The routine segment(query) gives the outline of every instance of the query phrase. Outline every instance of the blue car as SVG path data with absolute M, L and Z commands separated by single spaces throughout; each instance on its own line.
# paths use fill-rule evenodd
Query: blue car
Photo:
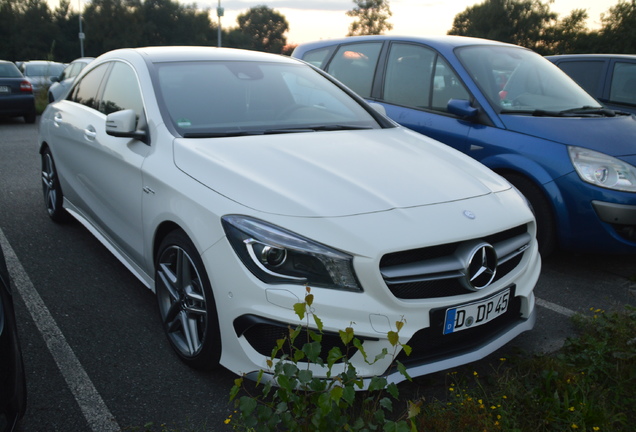
M 364 36 L 300 44 L 292 55 L 324 70 L 366 99 L 383 105 L 388 116 L 402 125 L 434 138 L 471 156 L 506 178 L 523 193 L 533 208 L 538 225 L 538 238 L 541 251 L 545 256 L 556 248 L 599 253 L 636 253 L 636 117 L 603 107 L 554 64 L 530 50 L 518 46 L 480 39 L 451 36 L 423 38 L 409 37 Z
M 625 111 L 636 114 L 636 55 L 616 54 L 570 54 L 564 55 L 547 56 L 546 58 L 554 63 L 571 77 L 590 94 L 594 96 L 607 107 L 614 110 Z

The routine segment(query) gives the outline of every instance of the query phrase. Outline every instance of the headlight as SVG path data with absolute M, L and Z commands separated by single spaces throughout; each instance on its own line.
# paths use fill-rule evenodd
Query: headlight
M 631 192 L 636 192 L 636 168 L 631 165 L 611 156 L 588 149 L 571 146 L 568 149 L 571 160 L 578 174 L 583 181 L 602 187 L 615 190 Z
M 362 290 L 353 271 L 352 256 L 328 247 L 271 224 L 247 216 L 230 215 L 222 218 L 223 226 L 231 245 L 245 266 L 257 277 L 265 283 L 274 284 L 297 284 L 358 291 Z

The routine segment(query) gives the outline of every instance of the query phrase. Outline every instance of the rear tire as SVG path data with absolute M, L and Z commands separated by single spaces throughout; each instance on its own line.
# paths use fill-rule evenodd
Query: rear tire
M 540 253 L 544 258 L 550 255 L 557 248 L 556 228 L 556 224 L 550 203 L 541 190 L 529 179 L 523 176 L 516 174 L 504 174 L 503 176 L 521 192 L 526 197 L 535 216 L 537 227 L 537 239 Z
M 42 151 L 41 158 L 41 175 L 44 201 L 49 217 L 55 222 L 60 223 L 68 221 L 70 216 L 63 207 L 63 195 L 53 157 L 48 147 Z
M 209 370 L 218 366 L 221 354 L 221 344 L 217 310 L 208 276 L 200 256 L 192 242 L 183 231 L 177 230 L 167 235 L 160 245 L 155 265 L 155 287 L 160 315 L 166 335 L 172 347 L 182 361 L 192 368 L 200 370 Z

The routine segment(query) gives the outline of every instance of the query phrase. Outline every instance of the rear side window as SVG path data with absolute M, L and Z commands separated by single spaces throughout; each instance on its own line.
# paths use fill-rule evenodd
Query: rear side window
M 89 107 L 94 109 L 98 109 L 98 102 L 97 98 L 99 89 L 105 74 L 110 64 L 105 63 L 92 70 L 83 77 L 75 86 L 69 95 L 69 100 Z
M 360 43 L 340 46 L 335 55 L 327 67 L 326 71 L 361 96 L 365 98 L 369 98 L 371 94 L 372 85 L 376 67 L 382 45 L 382 43 Z
M 318 49 L 309 51 L 303 56 L 303 60 L 319 68 L 324 69 L 324 65 L 329 55 L 332 51 L 332 47 L 327 47 Z
M 579 84 L 582 88 L 595 97 L 600 97 L 599 90 L 599 86 L 603 71 L 604 62 L 600 61 L 566 61 L 560 63 L 558 66 Z
M 636 63 L 616 62 L 614 68 L 613 73 L 612 84 L 610 90 L 610 100 L 611 102 L 636 105 Z

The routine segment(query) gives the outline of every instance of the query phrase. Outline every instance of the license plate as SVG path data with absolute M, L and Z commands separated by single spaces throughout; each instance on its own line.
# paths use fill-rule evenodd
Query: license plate
M 8 93 L 10 92 L 10 88 L 7 86 L 0 86 L 0 93 Z
M 485 324 L 502 315 L 506 312 L 509 304 L 511 290 L 509 288 L 487 299 L 472 303 L 459 306 L 454 308 L 450 308 L 446 310 L 446 316 L 443 334 L 448 334 L 476 327 Z

